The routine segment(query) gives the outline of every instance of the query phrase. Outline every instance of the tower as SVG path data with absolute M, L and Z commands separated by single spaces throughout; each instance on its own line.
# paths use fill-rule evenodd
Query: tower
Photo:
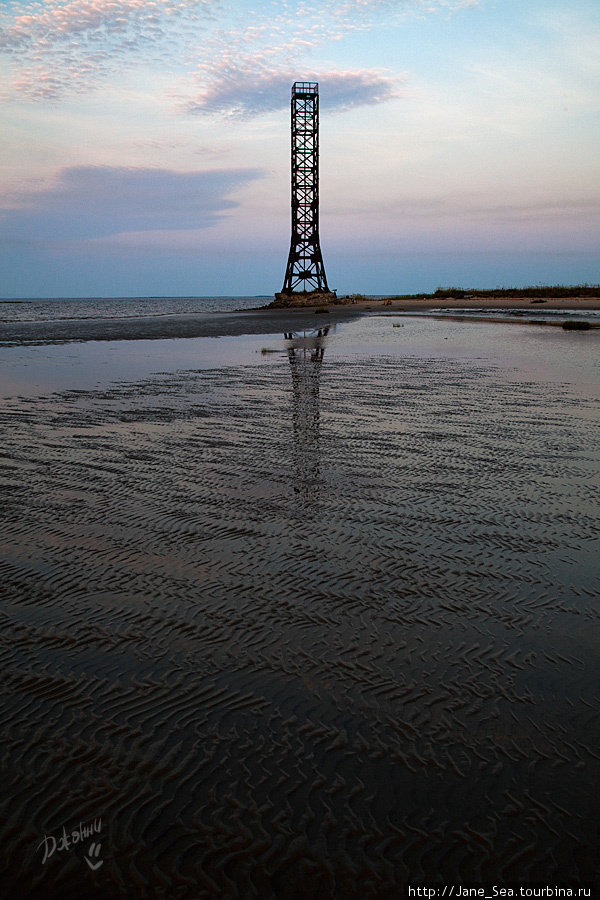
M 320 245 L 319 232 L 319 106 L 318 83 L 306 82 L 294 82 L 291 93 L 291 241 L 283 288 L 278 298 L 291 300 L 298 294 L 327 295 L 326 299 L 335 299 L 335 294 L 329 292 Z

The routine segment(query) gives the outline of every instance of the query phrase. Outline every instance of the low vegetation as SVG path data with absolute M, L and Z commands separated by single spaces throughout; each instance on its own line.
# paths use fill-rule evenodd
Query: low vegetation
M 435 292 L 427 294 L 400 295 L 394 296 L 392 300 L 413 300 L 417 299 L 432 300 L 482 298 L 544 298 L 595 297 L 600 295 L 600 285 L 593 285 L 586 284 L 574 286 L 555 285 L 549 286 L 535 286 L 488 289 L 466 289 L 455 287 L 437 288 Z

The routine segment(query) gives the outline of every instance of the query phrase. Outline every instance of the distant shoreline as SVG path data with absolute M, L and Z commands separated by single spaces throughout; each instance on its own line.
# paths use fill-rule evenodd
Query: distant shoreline
M 502 288 L 490 289 L 470 288 L 466 289 L 457 287 L 439 288 L 434 292 L 430 293 L 419 292 L 415 294 L 398 295 L 391 297 L 396 300 L 429 299 L 433 300 L 487 298 L 544 300 L 551 299 L 590 297 L 600 298 L 600 285 L 580 284 L 582 285 L 540 285 L 515 288 Z
M 323 306 L 287 308 L 262 307 L 218 312 L 208 315 L 201 312 L 132 317 L 63 319 L 43 321 L 6 321 L 0 325 L 0 347 L 6 347 L 88 341 L 101 341 L 236 336 L 310 330 L 335 323 L 347 322 L 362 316 L 399 314 L 435 316 L 437 310 L 446 318 L 461 318 L 465 323 L 478 321 L 505 322 L 573 328 L 589 327 L 600 333 L 598 317 L 585 314 L 600 312 L 600 288 L 576 294 L 574 288 L 568 296 L 551 296 L 531 296 L 514 291 L 454 292 L 441 291 L 436 294 L 372 298 L 356 295 Z M 579 325 L 573 323 L 573 313 L 578 314 Z
M 496 309 L 507 310 L 531 308 L 532 312 L 536 310 L 563 310 L 567 311 L 600 310 L 600 286 L 596 285 L 563 286 L 559 285 L 521 288 L 506 288 L 490 290 L 447 288 L 428 294 L 399 295 L 375 301 L 361 298 L 360 305 L 370 305 L 374 302 L 403 311 L 464 309 L 468 310 L 481 309 Z
M 574 295 L 561 297 L 551 296 L 543 296 L 532 298 L 526 295 L 514 294 L 508 295 L 483 293 L 460 296 L 447 296 L 423 295 L 377 299 L 359 298 L 352 305 L 360 309 L 379 308 L 395 311 L 414 312 L 437 309 L 444 310 L 456 310 L 497 309 L 501 310 L 530 309 L 532 313 L 548 310 L 569 311 L 600 310 L 600 290 L 592 295 Z
M 505 288 L 487 289 L 471 288 L 467 289 L 455 287 L 439 288 L 434 292 L 428 293 L 372 295 L 356 293 L 347 295 L 340 295 L 335 306 L 357 306 L 361 308 L 367 305 L 384 303 L 418 305 L 422 308 L 430 308 L 432 304 L 440 308 L 449 308 L 445 304 L 454 306 L 458 303 L 468 308 L 474 305 L 487 307 L 491 302 L 500 309 L 505 302 L 510 305 L 549 304 L 548 308 L 587 308 L 600 309 L 600 285 L 553 285 L 549 286 L 532 286 L 520 288 Z M 272 301 L 275 294 L 242 295 L 227 295 L 120 296 L 60 297 L 0 297 L 0 303 L 13 304 L 51 301 L 136 300 L 234 300 L 244 298 Z M 565 301 L 571 301 L 576 305 L 572 307 L 564 305 Z M 253 307 L 253 311 L 267 307 Z M 594 306 L 587 306 L 589 300 Z
M 469 321 L 475 321 L 479 318 L 491 321 L 487 313 L 494 311 L 507 312 L 508 318 L 495 317 L 493 321 L 528 322 L 527 314 L 542 316 L 546 311 L 571 313 L 600 311 L 600 286 L 555 286 L 518 289 L 502 289 L 488 290 L 438 289 L 435 293 L 391 296 L 371 296 L 356 294 L 338 297 L 338 303 L 327 303 L 322 306 L 291 306 L 287 308 L 264 307 L 259 311 L 265 315 L 277 316 L 285 313 L 289 315 L 327 313 L 335 317 L 343 314 L 343 310 L 351 310 L 356 314 L 385 314 L 404 313 L 411 314 L 443 312 L 447 318 L 449 311 L 455 311 L 457 319 L 464 312 Z M 562 325 L 562 321 L 546 321 L 540 323 Z M 479 309 L 483 313 L 482 318 L 474 315 Z M 518 316 L 509 314 L 518 310 L 522 313 Z
M 529 308 L 542 310 L 569 311 L 600 311 L 600 285 L 546 286 L 532 286 L 520 288 L 506 288 L 488 289 L 438 288 L 434 293 L 401 294 L 397 295 L 369 295 L 357 294 L 341 295 L 332 301 L 328 298 L 310 300 L 310 295 L 296 295 L 286 308 L 290 310 L 302 308 L 308 310 L 313 306 L 320 310 L 332 312 L 342 307 L 350 307 L 360 311 L 383 307 L 392 312 L 415 312 L 437 310 L 509 310 Z M 281 308 L 281 295 L 277 295 L 278 301 L 263 308 L 271 312 Z

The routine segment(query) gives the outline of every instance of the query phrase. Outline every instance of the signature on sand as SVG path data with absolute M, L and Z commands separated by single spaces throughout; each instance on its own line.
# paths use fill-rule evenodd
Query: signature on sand
M 93 822 L 85 825 L 80 822 L 79 826 L 68 833 L 63 825 L 62 833 L 58 838 L 52 835 L 46 835 L 36 849 L 44 848 L 42 865 L 55 854 L 69 850 L 101 832 L 102 822 L 101 818 L 95 818 Z M 84 858 L 89 868 L 94 871 L 98 869 L 103 865 L 103 861 L 100 857 L 101 845 L 94 840 L 90 845 Z

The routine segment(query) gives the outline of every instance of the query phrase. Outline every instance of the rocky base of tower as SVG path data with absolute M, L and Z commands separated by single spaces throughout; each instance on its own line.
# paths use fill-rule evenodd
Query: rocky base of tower
M 297 308 L 335 304 L 335 305 L 347 303 L 347 299 L 338 298 L 336 292 L 314 291 L 309 292 L 297 292 L 287 293 L 279 292 L 275 294 L 275 298 L 268 308 Z

